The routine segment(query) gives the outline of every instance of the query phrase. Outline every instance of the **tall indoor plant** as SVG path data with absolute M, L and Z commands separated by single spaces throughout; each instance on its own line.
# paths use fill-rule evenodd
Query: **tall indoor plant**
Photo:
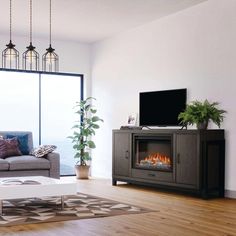
M 224 117 L 224 113 L 226 113 L 226 111 L 218 108 L 219 103 L 217 102 L 210 103 L 207 99 L 203 102 L 201 102 L 197 100 L 188 103 L 185 110 L 186 111 L 181 112 L 178 117 L 178 118 L 183 126 L 192 125 L 196 124 L 197 128 L 200 129 L 207 129 L 209 121 L 211 121 L 217 125 L 220 129 L 220 126 L 223 121 Z
M 100 128 L 97 122 L 103 122 L 103 120 L 96 115 L 97 111 L 92 104 L 92 100 L 97 100 L 92 97 L 88 97 L 87 99 L 77 102 L 74 108 L 77 115 L 78 113 L 79 119 L 75 123 L 75 125 L 71 128 L 74 130 L 73 135 L 69 136 L 72 141 L 75 152 L 74 158 L 77 160 L 75 167 L 76 174 L 77 178 L 84 179 L 88 179 L 89 167 L 90 167 L 87 162 L 91 159 L 91 155 L 90 151 L 96 147 L 95 143 L 91 139 L 94 134 L 95 136 L 95 130 Z

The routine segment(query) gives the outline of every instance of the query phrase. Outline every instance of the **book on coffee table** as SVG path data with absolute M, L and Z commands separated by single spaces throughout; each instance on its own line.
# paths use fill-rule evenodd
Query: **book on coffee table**
M 35 180 L 29 180 L 31 179 L 26 180 L 14 179 L 5 179 L 1 181 L 1 184 L 4 185 L 29 185 L 27 184 L 32 185 L 30 184 L 34 185 L 37 184 L 41 184 L 41 183 Z

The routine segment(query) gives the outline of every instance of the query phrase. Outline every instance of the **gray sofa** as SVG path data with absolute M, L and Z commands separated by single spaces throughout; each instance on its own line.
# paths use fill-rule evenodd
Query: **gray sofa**
M 0 157 L 0 177 L 9 177 L 32 176 L 43 176 L 55 178 L 60 178 L 60 158 L 59 153 L 53 152 L 48 154 L 44 158 L 39 158 L 31 155 L 13 156 L 2 159 Z M 0 131 L 0 135 L 5 138 L 9 135 L 28 135 L 28 144 L 29 150 L 33 150 L 33 139 L 32 132 L 26 131 Z

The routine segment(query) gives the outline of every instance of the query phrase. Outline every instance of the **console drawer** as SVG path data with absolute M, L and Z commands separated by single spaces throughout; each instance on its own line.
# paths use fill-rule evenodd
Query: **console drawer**
M 169 182 L 174 182 L 174 179 L 173 172 L 158 171 L 139 169 L 132 169 L 131 172 L 131 176 L 135 178 L 147 179 L 149 180 Z

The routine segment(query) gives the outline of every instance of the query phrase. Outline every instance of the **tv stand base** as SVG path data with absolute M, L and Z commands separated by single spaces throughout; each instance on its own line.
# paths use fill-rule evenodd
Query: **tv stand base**
M 224 130 L 183 130 L 161 129 L 159 130 L 113 130 L 113 160 L 112 181 L 112 185 L 117 185 L 117 181 L 121 181 L 136 184 L 154 187 L 167 190 L 192 194 L 207 199 L 213 197 L 224 197 L 225 155 L 225 149 Z M 171 172 L 167 172 L 160 170 L 155 170 L 139 169 L 135 168 L 136 161 L 134 157 L 135 147 L 134 137 L 138 136 L 151 138 L 161 136 L 162 137 L 166 136 L 171 137 L 172 157 L 173 166 Z

